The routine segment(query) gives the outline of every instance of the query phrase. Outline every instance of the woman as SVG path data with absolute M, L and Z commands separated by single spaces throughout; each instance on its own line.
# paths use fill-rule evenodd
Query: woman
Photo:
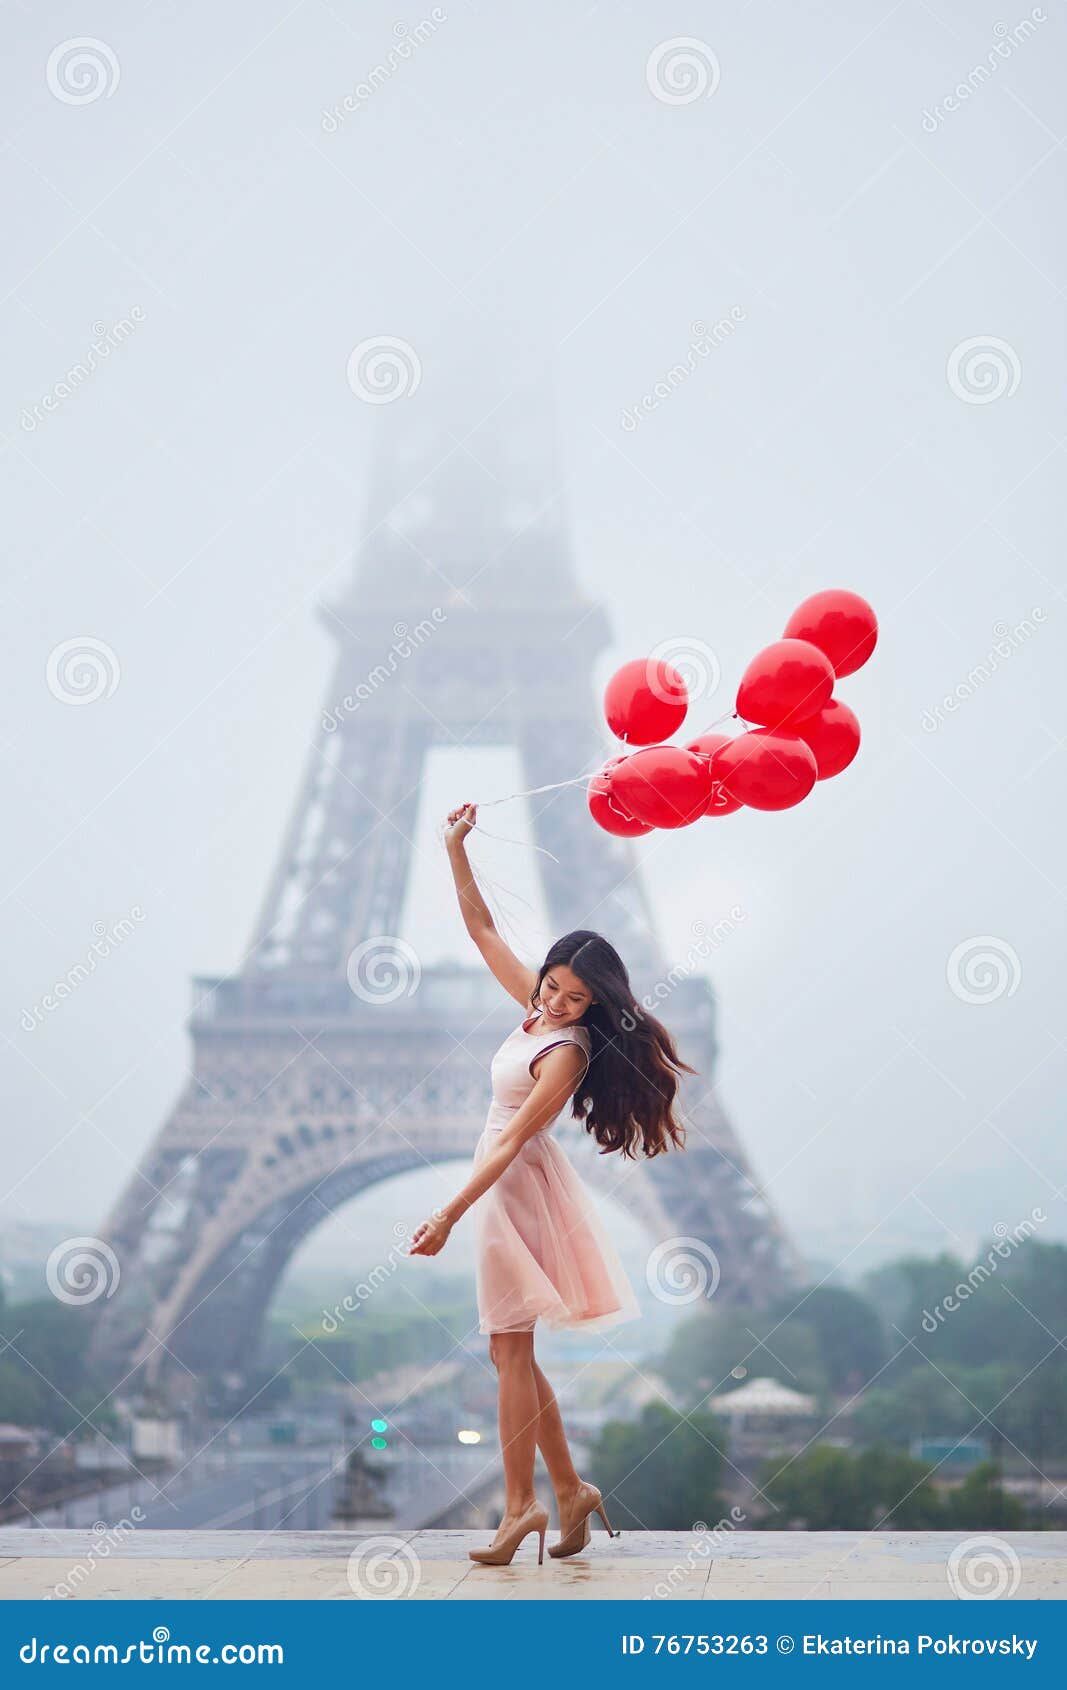
M 524 966 L 498 933 L 470 866 L 464 841 L 476 822 L 476 808 L 468 803 L 449 814 L 446 842 L 464 925 L 499 984 L 524 1007 L 525 1017 L 495 1054 L 491 1069 L 493 1100 L 469 1181 L 453 1200 L 415 1231 L 411 1254 L 433 1256 L 442 1249 L 455 1222 L 475 1203 L 479 1316 L 499 1378 L 499 1422 L 506 1486 L 505 1514 L 490 1548 L 470 1551 L 471 1559 L 490 1565 L 507 1565 L 525 1536 L 537 1532 L 542 1562 L 548 1515 L 533 1493 L 535 1450 L 539 1447 L 557 1498 L 561 1537 L 549 1554 L 571 1556 L 587 1545 L 594 1510 L 611 1533 L 599 1489 L 579 1477 L 572 1460 L 556 1399 L 534 1356 L 533 1330 L 539 1318 L 551 1327 L 587 1330 L 633 1318 L 639 1310 L 619 1261 L 570 1163 L 548 1131 L 568 1102 L 604 1152 L 653 1157 L 685 1138 L 673 1110 L 681 1063 L 669 1033 L 636 1004 L 621 957 L 605 939 L 587 930 L 568 934 L 552 946 L 539 972 Z

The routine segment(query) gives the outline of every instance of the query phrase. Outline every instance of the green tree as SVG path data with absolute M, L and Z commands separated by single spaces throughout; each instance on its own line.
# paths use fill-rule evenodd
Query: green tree
M 709 1394 L 733 1387 L 733 1370 L 743 1367 L 748 1377 L 769 1375 L 794 1388 L 824 1396 L 827 1386 L 818 1335 L 814 1328 L 799 1321 L 781 1325 L 767 1312 L 733 1308 L 705 1311 L 678 1326 L 658 1367 L 662 1375 L 686 1402 L 699 1403 Z
M 798 1525 L 810 1530 L 936 1530 L 956 1527 L 973 1530 L 1014 1529 L 1025 1520 L 1023 1504 L 1002 1489 L 995 1464 L 987 1463 L 973 1471 L 959 1487 L 936 1489 L 931 1468 L 899 1451 L 875 1446 L 856 1452 L 825 1444 L 817 1445 L 788 1463 L 768 1463 L 761 1485 L 777 1511 L 766 1521 L 767 1526 Z
M 62 1436 L 82 1432 L 86 1415 L 89 1425 L 110 1432 L 117 1420 L 110 1403 L 108 1383 L 87 1366 L 87 1353 L 94 1312 L 47 1297 L 9 1307 L 0 1320 L 0 1337 L 10 1340 L 0 1367 L 0 1418 L 43 1426 Z
M 726 1512 L 720 1493 L 724 1431 L 711 1415 L 697 1413 L 687 1420 L 662 1403 L 647 1404 L 636 1422 L 609 1422 L 603 1427 L 593 1449 L 591 1465 L 608 1504 L 614 1525 L 632 1529 L 689 1530 L 698 1519 L 712 1524 Z
M 871 1511 L 871 1525 L 900 1530 L 933 1530 L 944 1524 L 944 1505 L 931 1480 L 931 1467 L 901 1452 L 875 1445 L 860 1452 L 855 1458 L 860 1487 Z
M 659 1367 L 665 1378 L 687 1401 L 698 1402 L 708 1393 L 730 1388 L 733 1371 L 743 1367 L 747 1376 L 771 1376 L 792 1387 L 814 1395 L 827 1404 L 864 1387 L 882 1368 L 887 1352 L 883 1324 L 873 1304 L 852 1290 L 820 1285 L 804 1295 L 784 1299 L 769 1310 L 707 1309 L 677 1328 Z
M 967 1368 L 951 1362 L 941 1369 L 914 1356 L 905 1366 L 899 1365 L 881 1376 L 884 1382 L 862 1396 L 851 1417 L 857 1435 L 866 1441 L 905 1446 L 924 1437 L 990 1437 L 994 1429 L 984 1420 L 1011 1391 L 1016 1375 L 998 1362 L 979 1368 Z
M 818 1379 L 811 1378 L 800 1387 L 815 1390 L 822 1380 L 835 1396 L 863 1389 L 878 1373 L 886 1358 L 886 1341 L 881 1319 L 869 1300 L 852 1290 L 831 1286 L 817 1286 L 798 1301 L 794 1298 L 777 1306 L 771 1313 L 770 1327 L 778 1328 L 768 1340 L 777 1352 L 781 1339 L 799 1331 L 811 1333 L 818 1358 Z
M 872 1505 L 865 1493 L 855 1457 L 847 1450 L 828 1444 L 819 1444 L 784 1464 L 778 1461 L 768 1462 L 760 1483 L 774 1511 L 766 1525 L 778 1529 L 801 1527 L 814 1531 L 867 1529 L 871 1521 Z
M 947 1522 L 950 1526 L 974 1531 L 1019 1529 L 1026 1521 L 1026 1509 L 1020 1500 L 1005 1491 L 1000 1484 L 1000 1473 L 995 1463 L 989 1462 L 976 1467 L 959 1486 L 948 1492 L 946 1499 Z
M 1040 1469 L 1048 1459 L 1063 1460 L 1067 1455 L 1067 1362 L 1062 1351 L 1058 1351 L 1018 1383 L 1015 1376 L 1008 1376 L 989 1414 L 994 1429 L 1013 1445 L 1024 1452 Z

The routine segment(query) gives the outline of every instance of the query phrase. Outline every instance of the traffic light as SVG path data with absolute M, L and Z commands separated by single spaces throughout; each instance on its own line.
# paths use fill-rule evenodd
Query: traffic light
M 371 1421 L 371 1430 L 374 1435 L 371 1439 L 372 1448 L 382 1451 L 388 1447 L 387 1439 L 384 1434 L 388 1431 L 388 1422 L 381 1418 L 376 1418 Z

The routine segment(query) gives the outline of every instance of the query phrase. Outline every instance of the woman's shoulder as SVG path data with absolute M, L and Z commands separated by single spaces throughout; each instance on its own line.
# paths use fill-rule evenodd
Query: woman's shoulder
M 546 1049 L 565 1043 L 571 1043 L 578 1047 L 588 1060 L 591 1052 L 591 1042 L 589 1034 L 585 1027 L 577 1023 L 558 1030 L 547 1029 L 543 1036 L 543 1044 Z

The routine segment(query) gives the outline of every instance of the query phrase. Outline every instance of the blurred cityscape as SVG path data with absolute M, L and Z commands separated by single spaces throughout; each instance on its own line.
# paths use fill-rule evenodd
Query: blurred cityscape
M 855 1288 L 828 1282 L 760 1311 L 697 1302 L 668 1310 L 645 1294 L 645 1319 L 604 1339 L 548 1338 L 542 1349 L 582 1465 L 595 1474 L 624 1528 L 690 1529 L 698 1521 L 771 1528 L 864 1529 L 950 1526 L 1063 1528 L 1067 1516 L 1067 1367 L 1052 1332 L 1067 1295 L 1067 1248 L 1020 1236 L 993 1240 L 977 1261 L 911 1258 L 879 1268 Z M 340 1323 L 323 1312 L 339 1305 L 338 1279 L 293 1270 L 277 1293 L 255 1369 L 238 1391 L 226 1376 L 204 1380 L 200 1411 L 175 1414 L 95 1378 L 86 1358 L 82 1311 L 34 1293 L 43 1239 L 31 1228 L 6 1238 L 0 1367 L 0 1522 L 30 1528 L 71 1527 L 289 1531 L 484 1525 L 498 1513 L 502 1497 L 493 1376 L 466 1279 L 437 1279 L 429 1291 L 383 1286 Z

